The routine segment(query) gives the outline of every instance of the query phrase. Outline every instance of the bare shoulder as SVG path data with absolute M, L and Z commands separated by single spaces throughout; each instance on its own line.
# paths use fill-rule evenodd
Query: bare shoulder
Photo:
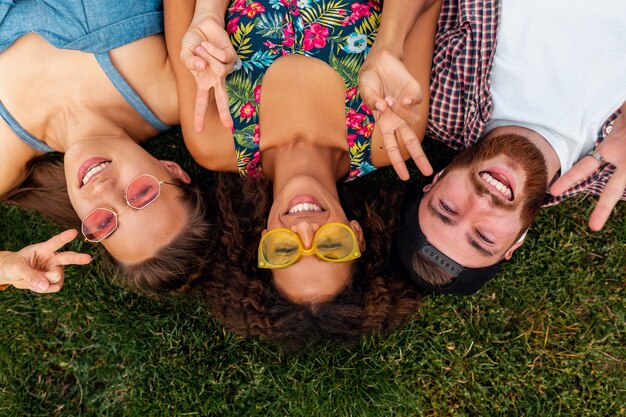
M 23 142 L 12 130 L 4 120 L 0 117 L 0 136 L 2 143 L 2 149 L 0 153 L 0 197 L 4 198 L 9 192 L 13 190 L 24 181 L 27 173 L 27 165 L 29 161 L 39 154 L 36 151 Z

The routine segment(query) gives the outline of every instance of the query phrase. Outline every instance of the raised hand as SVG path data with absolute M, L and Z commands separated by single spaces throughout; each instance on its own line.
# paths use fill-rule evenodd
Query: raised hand
M 427 176 L 432 174 L 433 170 L 421 146 L 421 142 L 414 133 L 417 125 L 420 121 L 420 115 L 417 105 L 423 101 L 423 97 L 420 85 L 410 73 L 400 59 L 385 50 L 377 51 L 373 48 L 362 67 L 359 78 L 359 89 L 361 96 L 365 103 L 372 111 L 383 137 L 383 142 L 390 161 L 401 180 L 409 180 L 409 173 L 399 147 L 399 140 L 402 141 L 421 172 Z
M 194 127 L 197 132 L 202 132 L 204 128 L 205 115 L 209 105 L 209 91 L 214 88 L 214 95 L 220 119 L 223 125 L 228 128 L 232 128 L 233 123 L 228 104 L 228 98 L 225 83 L 225 77 L 233 70 L 237 55 L 222 24 L 218 23 L 214 18 L 207 17 L 190 26 L 182 38 L 181 60 L 194 76 L 197 86 L 197 90 L 194 117 Z
M 71 229 L 58 234 L 47 241 L 28 246 L 17 252 L 6 252 L 0 253 L 0 283 L 12 285 L 17 288 L 26 289 L 39 293 L 50 293 L 60 291 L 64 281 L 64 266 L 72 264 L 83 265 L 91 262 L 91 257 L 87 254 L 68 251 L 59 253 L 58 250 L 77 236 L 78 231 Z
M 553 184 L 550 190 L 552 195 L 557 196 L 566 191 L 579 182 L 590 176 L 603 164 L 602 159 L 615 166 L 616 170 L 606 185 L 598 202 L 590 217 L 589 227 L 596 232 L 602 229 L 616 204 L 622 197 L 626 189 L 626 102 L 621 107 L 622 113 L 614 122 L 612 129 L 603 142 L 598 145 L 595 150 L 599 156 L 595 157 L 588 155 L 579 160 L 576 164 Z

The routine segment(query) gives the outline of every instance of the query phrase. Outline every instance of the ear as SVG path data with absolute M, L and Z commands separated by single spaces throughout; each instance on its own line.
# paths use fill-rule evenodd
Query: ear
M 432 183 L 426 185 L 423 189 L 424 193 L 429 192 L 432 187 L 439 179 L 445 170 L 445 168 L 434 175 Z
M 184 182 L 186 184 L 191 184 L 191 179 L 187 173 L 182 169 L 178 163 L 171 161 L 163 160 L 158 161 L 170 172 L 170 174 Z
M 365 251 L 366 247 L 362 229 L 359 223 L 355 220 L 351 220 L 350 225 L 352 229 L 355 233 L 358 241 L 359 243 L 359 248 L 361 252 Z
M 525 239 L 521 238 L 509 248 L 504 255 L 504 257 L 506 260 L 510 260 L 515 250 L 521 246 L 524 242 L 524 240 Z

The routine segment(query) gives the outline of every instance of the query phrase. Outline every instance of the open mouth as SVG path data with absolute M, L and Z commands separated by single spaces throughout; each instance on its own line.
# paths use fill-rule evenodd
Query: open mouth
M 83 164 L 79 170 L 79 183 L 80 187 L 87 185 L 92 179 L 105 169 L 111 164 L 111 161 L 100 158 L 96 158 L 87 161 Z
M 510 183 L 504 175 L 497 173 L 489 171 L 481 171 L 479 174 L 480 178 L 487 183 L 497 190 L 506 200 L 510 201 L 514 201 L 514 196 L 512 188 Z
M 290 201 L 287 209 L 283 215 L 289 215 L 311 213 L 320 213 L 326 211 L 316 199 L 311 196 L 297 196 Z

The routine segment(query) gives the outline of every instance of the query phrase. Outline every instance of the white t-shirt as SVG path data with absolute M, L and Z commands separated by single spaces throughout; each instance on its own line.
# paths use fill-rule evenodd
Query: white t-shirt
M 493 111 L 485 133 L 499 126 L 517 125 L 529 128 L 540 134 L 552 145 L 559 157 L 562 172 L 567 171 L 582 156 L 592 150 L 600 129 L 608 117 L 626 101 L 626 0 L 502 0 L 501 18 L 499 23 L 491 86 Z

